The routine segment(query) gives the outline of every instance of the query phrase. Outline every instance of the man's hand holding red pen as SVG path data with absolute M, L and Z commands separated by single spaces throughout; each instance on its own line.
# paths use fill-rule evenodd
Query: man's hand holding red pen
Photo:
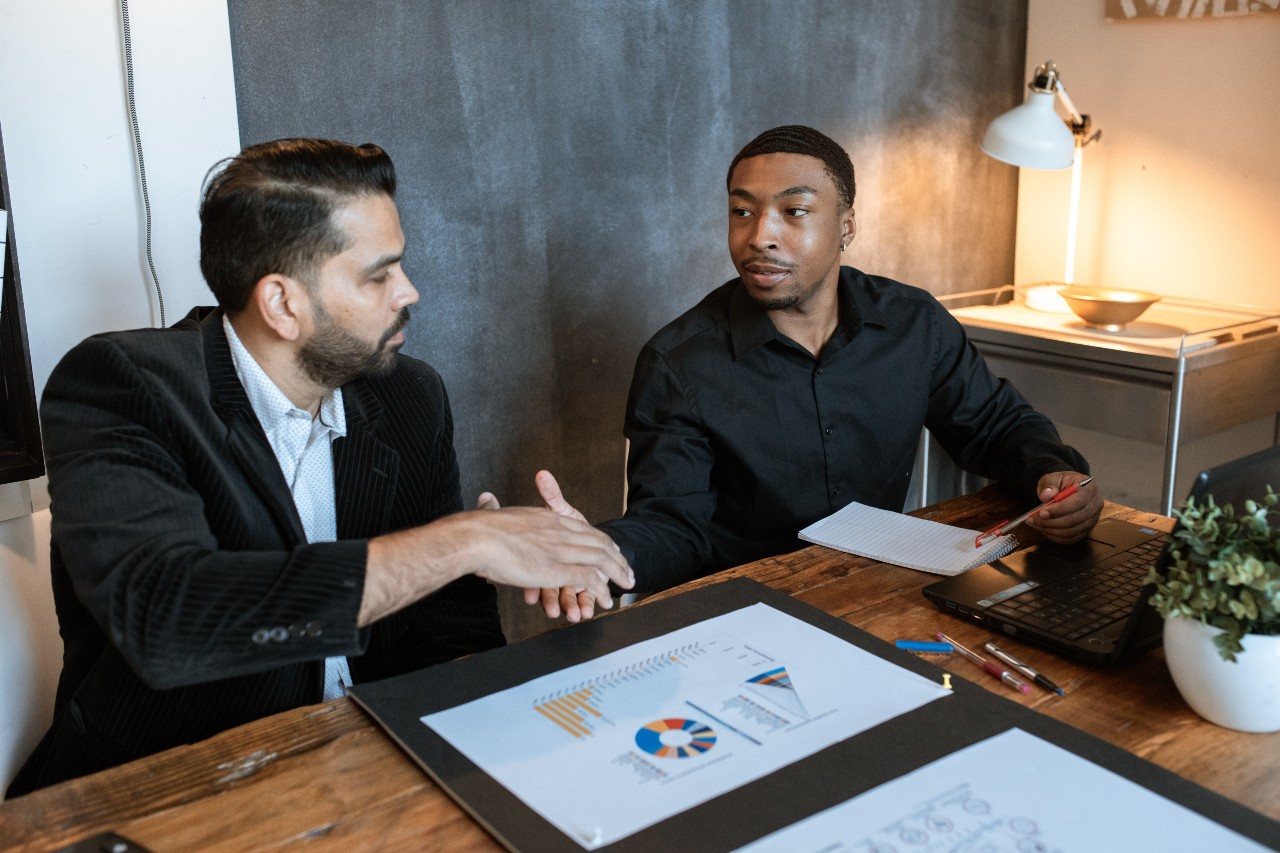
M 1099 519 L 1103 504 L 1103 500 L 1096 483 L 1089 483 L 1063 499 L 1041 507 L 1026 519 L 1025 523 L 1053 542 L 1065 544 L 1081 539 L 1092 529 Z M 1043 503 L 1051 501 L 1070 486 L 1092 479 L 1086 475 L 1075 472 L 1054 472 L 1041 477 L 1037 486 L 1037 496 Z
M 1053 542 L 1064 544 L 1083 538 L 1097 522 L 1103 503 L 1096 487 L 1088 488 L 1094 477 L 1071 472 L 1054 472 L 1041 478 L 1037 488 L 1042 504 L 1013 519 L 1005 521 L 975 537 L 975 549 L 1024 523 L 1038 530 Z
M 1092 478 L 1069 470 L 1043 475 L 1036 487 L 1036 495 L 1041 501 L 1048 502 L 1071 485 L 1081 484 L 1074 494 L 1040 508 L 1027 518 L 1027 525 L 1039 531 L 1051 542 L 1068 543 L 1085 537 L 1102 514 L 1102 496 L 1097 483 L 1082 484 Z

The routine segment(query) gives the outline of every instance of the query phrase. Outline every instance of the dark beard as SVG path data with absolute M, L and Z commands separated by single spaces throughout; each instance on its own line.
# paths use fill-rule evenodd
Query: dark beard
M 770 298 L 759 298 L 753 297 L 753 299 L 759 307 L 766 311 L 786 310 L 800 303 L 800 294 L 796 293 L 792 293 Z
M 393 369 L 397 348 L 388 348 L 386 342 L 409 323 L 409 307 L 402 308 L 395 323 L 371 346 L 338 326 L 318 304 L 316 314 L 317 326 L 316 332 L 299 351 L 297 357 L 299 365 L 307 376 L 319 386 L 328 389 L 337 388 L 363 376 L 379 377 L 387 375 Z

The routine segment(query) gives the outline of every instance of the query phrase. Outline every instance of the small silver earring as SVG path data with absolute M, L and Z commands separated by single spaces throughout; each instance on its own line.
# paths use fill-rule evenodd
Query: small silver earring
M 841 252 L 845 252 L 847 245 L 844 241 L 841 244 Z

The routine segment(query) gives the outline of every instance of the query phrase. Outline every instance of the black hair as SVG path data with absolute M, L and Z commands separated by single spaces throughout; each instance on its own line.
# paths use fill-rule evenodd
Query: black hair
M 731 189 L 732 174 L 740 161 L 752 157 L 766 154 L 783 153 L 797 154 L 814 157 L 823 163 L 824 169 L 831 178 L 845 207 L 852 207 L 856 191 L 854 169 L 848 154 L 839 144 L 815 129 L 800 125 L 788 125 L 774 128 L 763 132 L 741 149 L 730 164 L 726 179 L 727 188 Z
M 200 267 L 218 303 L 228 312 L 243 310 L 256 283 L 264 276 L 276 273 L 307 280 L 324 260 L 346 249 L 344 236 L 331 222 L 331 213 L 345 201 L 364 195 L 381 193 L 394 198 L 397 177 L 391 159 L 382 148 L 372 144 L 356 145 L 331 140 L 291 138 L 257 144 L 244 149 L 240 154 L 215 164 L 207 177 L 200 207 Z

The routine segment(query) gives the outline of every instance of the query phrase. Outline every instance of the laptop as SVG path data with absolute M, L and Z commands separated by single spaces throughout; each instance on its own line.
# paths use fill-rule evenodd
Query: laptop
M 1095 665 L 1128 661 L 1161 643 L 1162 619 L 1148 603 L 1151 592 L 1144 581 L 1150 567 L 1169 558 L 1168 535 L 1155 529 L 1116 519 L 1103 519 L 1085 540 L 1067 546 L 1047 544 L 1014 552 L 1004 558 L 925 587 L 922 593 L 944 612 L 985 625 L 1002 634 L 1044 647 L 1069 658 Z M 1280 445 L 1200 472 L 1189 492 L 1199 503 L 1210 494 L 1219 506 L 1231 503 L 1242 511 L 1245 499 L 1261 499 L 1268 485 L 1280 492 Z

